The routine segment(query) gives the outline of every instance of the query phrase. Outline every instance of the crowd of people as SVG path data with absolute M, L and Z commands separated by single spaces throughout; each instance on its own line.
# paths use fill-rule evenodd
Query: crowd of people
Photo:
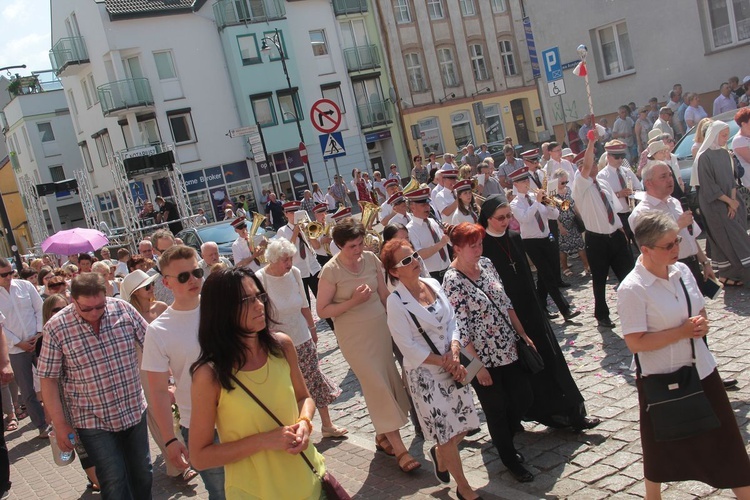
M 107 498 L 150 498 L 153 478 L 149 433 L 161 450 L 169 475 L 188 482 L 199 475 L 211 498 L 325 498 L 323 479 L 336 483 L 310 439 L 318 412 L 323 439 L 345 438 L 349 429 L 335 423 L 329 410 L 342 391 L 319 364 L 317 318 L 328 321 L 344 359 L 357 379 L 380 453 L 394 456 L 394 466 L 407 475 L 421 466 L 401 436 L 410 418 L 417 436 L 433 444 L 428 453 L 436 479 L 446 485 L 454 478 L 458 498 L 480 498 L 462 470 L 461 441 L 480 429 L 479 411 L 502 463 L 519 483 L 535 480 L 515 439 L 528 421 L 580 433 L 596 427 L 555 335 L 551 321 L 561 316 L 565 328 L 582 314 L 565 296 L 573 271 L 568 259 L 578 258 L 592 285 L 598 327 L 615 328 L 605 294 L 610 269 L 618 279 L 617 306 L 624 342 L 635 355 L 647 497 L 659 499 L 661 482 L 695 479 L 750 499 L 750 462 L 725 390 L 738 384 L 722 377 L 705 339 L 710 329 L 704 299 L 718 279 L 727 287 L 749 281 L 750 244 L 736 170 L 750 160 L 750 107 L 742 107 L 734 118 L 741 130 L 733 143 L 737 164 L 728 151 L 728 125 L 685 110 L 685 126 L 697 125 L 693 186 L 706 224 L 701 228 L 679 200 L 684 190 L 671 152 L 678 129 L 673 106 L 652 102 L 632 119 L 624 106 L 618 119 L 632 128 L 628 137 L 616 121 L 611 133 L 585 118 L 580 150 L 553 141 L 520 154 L 508 143 L 503 163 L 495 166 L 486 146 L 424 162 L 417 154 L 410 177 L 402 180 L 394 164 L 387 178 L 353 170 L 351 188 L 358 202 L 379 205 L 380 231 L 352 217 L 348 188 L 338 174 L 325 195 L 317 184 L 299 201 L 283 201 L 268 192 L 265 222 L 277 231 L 272 241 L 248 231 L 253 224 L 244 209 L 226 215 L 237 235 L 230 261 L 209 241 L 197 253 L 164 228 L 138 243 L 136 255 L 125 249 L 68 255 L 64 264 L 47 254 L 15 273 L 8 261 L 0 259 L 0 382 L 6 430 L 15 430 L 27 415 L 41 439 L 52 435 L 61 452 L 76 451 L 91 487 Z M 670 443 L 661 441 L 650 420 L 644 379 L 695 365 L 702 389 L 718 422 L 712 429 Z M 0 446 L 0 491 L 9 489 L 7 450 Z M 676 86 L 671 103 L 695 103 Z M 721 112 L 733 99 L 722 86 Z M 704 251 L 696 239 L 704 230 L 709 247 Z

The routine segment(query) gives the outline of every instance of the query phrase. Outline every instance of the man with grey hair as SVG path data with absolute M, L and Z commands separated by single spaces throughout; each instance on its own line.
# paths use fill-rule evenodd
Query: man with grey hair
M 732 92 L 728 82 L 723 82 L 720 87 L 720 93 L 714 101 L 713 104 L 713 116 L 726 112 L 736 110 L 737 108 L 737 104 L 731 96 Z
M 175 239 L 171 231 L 163 229 L 157 231 L 152 235 L 151 240 L 154 254 L 158 257 L 169 248 L 175 244 Z M 157 279 L 154 283 L 154 295 L 156 300 L 171 304 L 174 299 L 172 291 L 164 285 L 163 279 Z M 148 271 L 149 276 L 157 273 L 161 274 L 158 264 L 155 261 L 154 268 Z
M 507 203 L 505 192 L 498 181 L 494 176 L 491 168 L 489 164 L 485 162 L 478 163 L 477 169 L 479 174 L 484 176 L 484 183 L 478 185 L 479 194 L 486 198 L 495 194 L 501 195 L 503 202 Z
M 138 243 L 138 253 L 144 257 L 149 259 L 154 260 L 154 254 L 152 241 L 148 239 L 145 239 Z
M 506 144 L 503 149 L 505 156 L 505 161 L 497 168 L 497 178 L 502 187 L 506 189 L 513 189 L 513 184 L 509 178 L 510 173 L 524 167 L 524 163 L 522 159 L 518 158 L 515 158 L 515 151 L 512 144 Z
M 226 257 L 220 256 L 217 243 L 209 241 L 202 244 L 200 248 L 201 252 L 201 259 L 199 262 L 200 267 L 202 268 L 206 277 L 209 273 L 210 269 L 214 264 L 221 263 L 225 264 L 229 268 L 233 267 L 230 261 Z

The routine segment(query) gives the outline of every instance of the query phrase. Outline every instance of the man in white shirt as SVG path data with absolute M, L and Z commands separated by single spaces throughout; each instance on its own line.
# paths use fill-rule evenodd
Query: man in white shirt
M 189 434 L 192 403 L 190 366 L 199 358 L 200 350 L 198 335 L 200 316 L 200 293 L 203 280 L 193 275 L 194 270 L 200 269 L 196 253 L 192 248 L 182 245 L 174 245 L 162 254 L 159 262 L 166 285 L 173 293 L 174 301 L 163 313 L 148 326 L 143 347 L 142 368 L 148 381 L 147 385 L 149 408 L 156 422 L 167 453 L 165 459 L 180 470 L 189 468 Z M 211 499 L 224 499 L 224 476 L 223 467 L 199 471 Z M 184 445 L 175 436 L 171 406 L 170 373 L 174 380 L 174 399 L 180 411 L 180 430 Z M 188 276 L 183 283 L 183 276 Z
M 555 142 L 549 142 L 548 149 L 550 157 L 544 168 L 547 178 L 552 178 L 556 171 L 561 168 L 567 172 L 569 179 L 574 179 L 576 171 L 575 167 L 567 160 L 562 157 L 563 149 L 559 143 Z
M 731 96 L 732 92 L 728 82 L 723 82 L 720 87 L 720 93 L 714 101 L 713 104 L 713 116 L 726 112 L 736 110 L 737 108 L 737 104 Z
M 301 228 L 300 224 L 295 223 L 295 212 L 300 210 L 300 201 L 290 201 L 283 205 L 286 217 L 289 222 L 278 230 L 276 237 L 285 238 L 298 248 L 298 252 L 294 256 L 293 261 L 293 265 L 299 269 L 303 282 L 303 286 L 308 303 L 310 303 L 310 291 L 317 297 L 318 285 L 318 274 L 321 269 L 316 257 L 314 251 Z
M 232 243 L 232 249 L 234 264 L 235 267 L 248 267 L 254 272 L 258 271 L 261 267 L 260 260 L 265 252 L 265 248 L 267 243 L 263 237 L 259 236 L 253 236 L 252 245 L 251 247 L 248 231 L 247 220 L 245 217 L 237 217 L 230 223 L 239 237 Z
M 624 166 L 625 159 L 627 155 L 627 146 L 622 141 L 616 140 L 612 140 L 605 145 L 605 149 L 607 156 L 607 164 L 597 175 L 597 180 L 606 182 L 614 191 L 620 202 L 620 208 L 617 212 L 629 242 L 633 244 L 638 248 L 628 222 L 628 216 L 630 215 L 631 205 L 635 205 L 635 199 L 631 197 L 635 190 L 642 190 L 642 185 L 640 181 L 632 170 Z
M 39 433 L 39 438 L 47 438 L 48 434 L 44 411 L 36 395 L 32 370 L 34 363 L 36 343 L 41 336 L 43 324 L 42 319 L 42 300 L 35 286 L 27 280 L 12 279 L 13 271 L 10 262 L 0 257 L 0 311 L 6 318 L 2 327 L 7 343 L 10 361 L 20 393 L 19 404 L 25 405 L 32 422 Z
M 632 151 L 636 144 L 634 133 L 634 122 L 631 118 L 628 106 L 621 106 L 618 110 L 618 117 L 615 121 L 612 130 L 612 138 L 617 139 L 626 144 L 631 157 L 637 156 L 637 154 L 632 156 Z
M 390 224 L 398 223 L 407 226 L 411 219 L 407 212 L 407 209 L 403 192 L 399 191 L 388 199 L 388 203 L 392 208 L 393 214 L 390 220 Z
M 662 131 L 662 132 L 674 137 L 674 131 L 670 124 L 673 116 L 673 112 L 671 108 L 667 106 L 660 107 L 659 115 L 658 119 L 654 123 L 653 127 Z
M 458 207 L 458 203 L 453 193 L 453 188 L 458 180 L 458 170 L 444 165 L 442 171 L 443 189 L 438 193 L 433 201 L 434 206 L 441 219 L 448 220 Z
M 444 275 L 450 264 L 450 260 L 447 247 L 449 239 L 437 222 L 429 217 L 430 207 L 429 201 L 430 193 L 429 188 L 421 188 L 405 195 L 412 215 L 411 219 L 407 226 L 410 241 L 423 260 L 426 268 L 431 277 L 442 283 Z
M 581 313 L 577 310 L 573 310 L 568 302 L 562 294 L 558 286 L 559 278 L 559 271 L 554 262 L 559 262 L 559 254 L 550 238 L 548 219 L 556 219 L 560 216 L 557 208 L 545 205 L 541 202 L 546 193 L 540 189 L 535 192 L 531 187 L 531 179 L 528 166 L 510 173 L 511 180 L 518 194 L 510 203 L 511 209 L 520 226 L 520 233 L 523 240 L 524 248 L 537 269 L 537 297 L 545 311 L 548 292 L 567 322 Z
M 573 182 L 572 196 L 578 208 L 586 229 L 586 253 L 591 268 L 595 307 L 594 315 L 600 327 L 612 328 L 616 325 L 611 321 L 606 299 L 606 284 L 610 267 L 613 270 L 619 281 L 623 280 L 634 266 L 634 260 L 622 227 L 622 222 L 616 212 L 621 209 L 619 200 L 607 182 L 597 180 L 597 167 L 594 156 L 594 145 L 596 141 L 590 141 L 585 152 L 583 163 L 578 175 Z
M 199 261 L 199 265 L 203 270 L 206 277 L 209 273 L 211 268 L 214 264 L 221 263 L 228 267 L 228 268 L 233 267 L 230 261 L 226 257 L 220 256 L 217 243 L 208 241 L 202 244 L 201 247 L 201 260 Z
M 394 215 L 392 208 L 388 201 L 391 196 L 400 190 L 400 185 L 396 179 L 388 179 L 383 184 L 386 190 L 386 196 L 382 205 L 379 214 L 381 223 L 384 227 L 389 224 L 391 219 Z

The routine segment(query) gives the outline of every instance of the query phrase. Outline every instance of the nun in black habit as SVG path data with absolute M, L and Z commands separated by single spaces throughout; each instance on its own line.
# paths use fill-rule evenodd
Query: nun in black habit
M 498 195 L 492 195 L 482 204 L 479 222 L 487 231 L 483 244 L 483 255 L 492 261 L 498 272 L 515 311 L 525 330 L 535 345 L 544 362 L 545 368 L 531 377 L 534 394 L 534 403 L 523 420 L 535 421 L 554 428 L 572 427 L 576 431 L 593 428 L 600 423 L 600 419 L 587 417 L 584 400 L 570 372 L 544 308 L 537 299 L 533 277 L 527 261 L 520 234 L 507 228 L 512 215 L 509 205 Z

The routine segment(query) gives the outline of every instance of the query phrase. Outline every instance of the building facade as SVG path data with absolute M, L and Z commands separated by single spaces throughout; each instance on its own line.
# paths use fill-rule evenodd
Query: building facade
M 528 50 L 524 41 L 523 21 L 518 0 L 428 0 L 424 2 L 409 0 L 376 0 L 396 88 L 396 97 L 402 112 L 411 154 L 454 153 L 469 143 L 477 144 L 498 142 L 509 136 L 517 143 L 535 142 L 545 138 L 539 99 L 531 70 Z

